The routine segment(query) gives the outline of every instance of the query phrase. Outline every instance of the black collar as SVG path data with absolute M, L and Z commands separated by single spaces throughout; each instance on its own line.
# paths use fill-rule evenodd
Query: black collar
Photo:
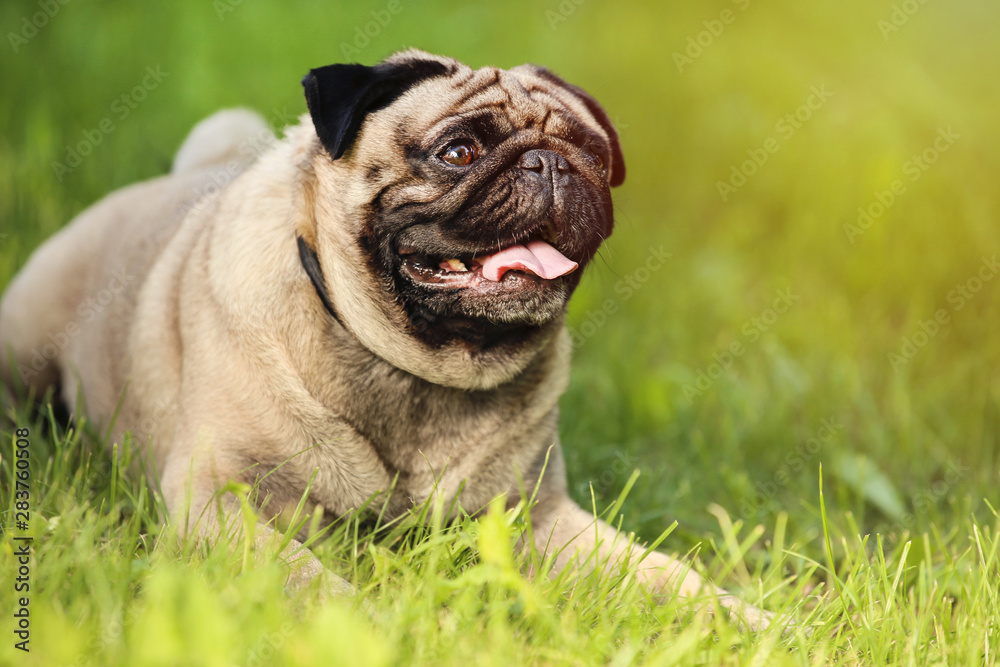
M 339 324 L 343 325 L 335 310 L 327 292 L 322 272 L 316 252 L 300 235 L 297 239 L 300 259 L 303 267 L 310 279 L 322 303 L 327 311 Z

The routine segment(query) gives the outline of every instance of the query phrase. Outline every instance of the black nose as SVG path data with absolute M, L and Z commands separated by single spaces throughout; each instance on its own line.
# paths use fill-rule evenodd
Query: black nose
M 572 168 L 568 161 L 561 155 L 553 151 L 541 149 L 536 149 L 525 152 L 521 157 L 517 165 L 522 169 L 536 173 L 541 180 L 546 183 L 559 183 L 567 179 Z

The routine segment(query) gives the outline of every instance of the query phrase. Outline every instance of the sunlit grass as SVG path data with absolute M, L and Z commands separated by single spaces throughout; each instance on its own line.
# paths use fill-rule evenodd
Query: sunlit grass
M 979 663 L 996 637 L 999 518 L 983 523 L 968 522 L 892 546 L 879 537 L 840 532 L 824 520 L 820 525 L 829 548 L 824 555 L 790 534 L 788 514 L 780 514 L 772 526 L 749 528 L 716 506 L 718 539 L 701 551 L 704 569 L 751 600 L 778 612 L 783 624 L 757 634 L 744 633 L 680 600 L 652 600 L 627 572 L 601 564 L 592 573 L 545 576 L 549 563 L 538 554 L 516 555 L 514 546 L 531 506 L 505 513 L 500 504 L 477 521 L 466 517 L 448 525 L 426 505 L 396 523 L 364 532 L 353 519 L 346 520 L 312 545 L 330 568 L 354 582 L 357 596 L 326 601 L 313 589 L 291 597 L 282 590 L 286 568 L 272 559 L 243 561 L 241 545 L 200 545 L 178 538 L 171 528 L 161 528 L 156 503 L 143 481 L 127 474 L 127 461 L 108 458 L 91 438 L 53 426 L 53 457 L 35 466 L 33 524 L 31 664 L 362 664 L 525 664 L 734 664 L 764 660 L 763 664 L 886 664 Z M 40 436 L 44 429 L 22 410 L 11 416 Z M 11 539 L 4 538 L 0 567 L 12 572 Z M 27 660 L 6 644 L 0 653 L 14 664 Z M 9 586 L 0 595 L 6 610 L 14 607 Z M 9 459 L 4 460 L 3 479 L 10 479 Z M 111 479 L 120 480 L 111 499 Z

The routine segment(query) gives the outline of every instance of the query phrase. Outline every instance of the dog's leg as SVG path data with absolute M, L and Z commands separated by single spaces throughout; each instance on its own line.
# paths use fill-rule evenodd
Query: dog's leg
M 645 550 L 641 544 L 631 543 L 628 537 L 581 508 L 562 491 L 541 494 L 539 503 L 531 509 L 531 520 L 534 542 L 539 551 L 555 554 L 554 568 L 558 571 L 575 561 L 579 567 L 593 568 L 596 544 L 596 556 L 613 564 L 635 563 Z M 765 628 L 770 622 L 772 615 L 744 602 L 723 590 L 705 581 L 684 562 L 661 553 L 652 552 L 635 567 L 642 582 L 655 592 L 690 597 L 716 598 L 737 625 L 756 630 Z
M 62 369 L 83 322 L 76 309 L 86 296 L 90 265 L 95 261 L 94 242 L 88 238 L 89 228 L 82 224 L 68 226 L 44 243 L 32 256 L 7 287 L 0 302 L 0 378 L 12 390 L 21 386 L 33 390 L 39 398 L 48 388 L 60 384 Z
M 203 469 L 193 468 L 191 460 L 174 457 L 167 465 L 162 478 L 162 488 L 171 520 L 184 534 L 215 543 L 223 542 L 232 548 L 246 538 L 240 502 L 234 495 L 216 492 L 218 474 L 206 474 Z M 355 593 L 354 587 L 342 578 L 326 569 L 316 555 L 293 537 L 279 553 L 274 553 L 283 540 L 283 535 L 269 524 L 258 521 L 252 528 L 253 536 L 252 548 L 258 558 L 276 557 L 288 567 L 286 590 L 293 593 L 304 589 L 318 581 L 320 594 L 324 597 Z M 234 474 L 231 479 L 237 479 L 239 475 Z

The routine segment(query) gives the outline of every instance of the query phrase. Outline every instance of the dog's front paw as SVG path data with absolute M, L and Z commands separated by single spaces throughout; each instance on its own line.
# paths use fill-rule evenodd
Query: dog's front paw
M 719 597 L 719 602 L 727 614 L 730 622 L 742 632 L 751 631 L 762 631 L 769 627 L 776 617 L 772 612 L 765 611 L 734 596 L 728 594 Z
M 290 569 L 285 585 L 285 589 L 289 594 L 294 595 L 315 586 L 318 590 L 321 601 L 336 597 L 353 596 L 356 592 L 355 587 L 346 580 L 327 569 L 316 556 L 306 549 L 302 549 L 294 556 L 284 559 Z

